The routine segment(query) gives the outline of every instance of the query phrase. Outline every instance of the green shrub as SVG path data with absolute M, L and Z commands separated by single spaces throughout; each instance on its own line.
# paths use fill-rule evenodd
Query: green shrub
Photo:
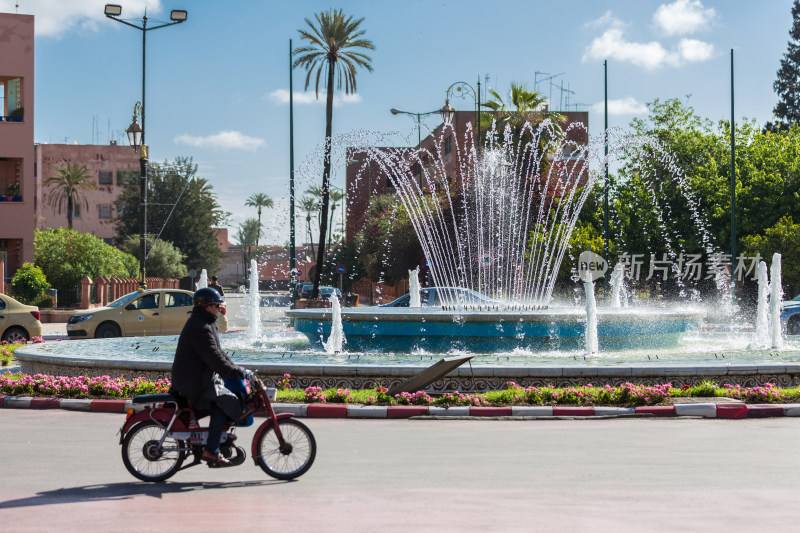
M 16 272 L 11 282 L 11 290 L 15 299 L 27 304 L 32 304 L 40 298 L 50 286 L 42 269 L 32 263 L 24 263 Z
M 47 294 L 43 294 L 33 301 L 30 305 L 34 305 L 42 309 L 50 309 L 55 307 L 55 301 L 53 297 Z

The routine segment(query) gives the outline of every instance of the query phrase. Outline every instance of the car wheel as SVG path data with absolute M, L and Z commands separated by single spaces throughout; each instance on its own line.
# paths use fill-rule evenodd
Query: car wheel
M 95 333 L 95 338 L 109 338 L 120 337 L 121 333 L 120 329 L 116 324 L 109 322 L 100 325 L 97 329 Z
M 10 343 L 16 343 L 26 341 L 30 339 L 28 333 L 23 329 L 19 327 L 12 327 L 5 331 L 1 339 Z
M 796 314 L 791 316 L 788 320 L 786 328 L 786 333 L 789 335 L 800 335 L 800 314 Z

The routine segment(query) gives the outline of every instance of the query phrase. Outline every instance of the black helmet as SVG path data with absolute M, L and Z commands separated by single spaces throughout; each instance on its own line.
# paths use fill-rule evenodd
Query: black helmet
M 196 291 L 193 296 L 193 304 L 195 308 L 202 307 L 214 303 L 225 304 L 224 300 L 217 290 L 209 287 L 205 287 Z

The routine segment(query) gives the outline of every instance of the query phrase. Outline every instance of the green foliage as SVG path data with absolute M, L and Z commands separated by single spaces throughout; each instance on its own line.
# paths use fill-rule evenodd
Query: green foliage
M 151 163 L 149 171 L 148 196 L 148 229 L 155 233 L 161 232 L 160 238 L 173 244 L 185 257 L 184 264 L 188 269 L 218 271 L 219 261 L 222 255 L 213 229 L 225 221 L 227 214 L 221 210 L 211 186 L 205 179 L 196 177 L 197 167 L 190 158 L 177 157 L 173 163 Z M 139 178 L 128 178 L 124 180 L 125 188 L 115 202 L 119 216 L 115 222 L 118 237 L 123 243 L 130 235 L 140 235 L 139 212 L 140 195 Z
M 396 195 L 381 195 L 373 199 L 366 215 L 364 227 L 356 236 L 357 247 L 360 252 L 359 256 L 367 277 L 373 281 L 383 281 L 392 284 L 408 277 L 408 271 L 423 263 L 424 255 L 407 210 Z M 437 198 L 428 196 L 424 201 L 435 202 Z
M 770 265 L 775 252 L 782 254 L 782 277 L 784 288 L 784 293 L 791 298 L 800 291 L 800 224 L 795 224 L 791 217 L 783 217 L 773 226 L 765 230 L 764 235 L 752 235 L 742 238 L 744 253 L 750 256 L 760 255 Z
M 60 291 L 73 290 L 84 276 L 88 276 L 92 279 L 102 275 L 109 277 L 136 277 L 138 272 L 138 262 L 135 258 L 108 244 L 98 237 L 63 228 L 34 231 L 34 263 L 41 268 L 51 285 Z
M 175 247 L 170 243 L 161 239 L 155 241 L 155 235 L 148 235 L 146 239 L 148 254 L 146 262 L 146 273 L 148 277 L 175 278 L 182 278 L 188 276 L 188 270 L 184 264 L 185 256 Z M 140 236 L 130 235 L 124 242 L 120 248 L 136 260 L 135 268 L 138 272 L 140 255 Z
M 36 305 L 36 301 L 41 297 L 50 286 L 44 273 L 41 268 L 31 263 L 24 263 L 16 272 L 11 282 L 11 288 L 13 296 L 21 302 L 32 305 Z
M 787 51 L 781 60 L 780 65 L 773 88 L 780 98 L 773 111 L 775 117 L 779 119 L 781 125 L 797 124 L 800 120 L 800 90 L 797 82 L 800 65 L 800 0 L 795 0 L 792 7 L 793 24 L 790 33 L 790 39 L 787 46 Z

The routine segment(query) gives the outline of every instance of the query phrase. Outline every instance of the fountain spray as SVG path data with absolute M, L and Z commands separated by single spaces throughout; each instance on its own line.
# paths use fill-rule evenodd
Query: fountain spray
M 260 335 L 260 329 L 261 325 L 258 266 L 256 260 L 252 259 L 250 265 L 250 270 L 248 304 L 249 314 L 248 329 L 247 333 L 248 339 L 253 340 L 257 339 Z
M 420 290 L 419 277 L 418 279 L 419 269 L 419 265 L 413 270 L 409 270 L 409 292 L 410 296 L 409 307 L 421 307 Z
M 586 315 L 587 321 L 585 337 L 586 341 L 586 350 L 588 356 L 599 352 L 598 334 L 597 327 L 597 312 L 595 295 L 591 272 L 586 271 L 583 281 L 586 299 Z
M 770 328 L 771 348 L 776 349 L 782 348 L 783 342 L 781 331 L 780 315 L 783 296 L 781 274 L 781 254 L 775 253 L 772 260 L 770 275 L 771 282 L 770 285 Z

